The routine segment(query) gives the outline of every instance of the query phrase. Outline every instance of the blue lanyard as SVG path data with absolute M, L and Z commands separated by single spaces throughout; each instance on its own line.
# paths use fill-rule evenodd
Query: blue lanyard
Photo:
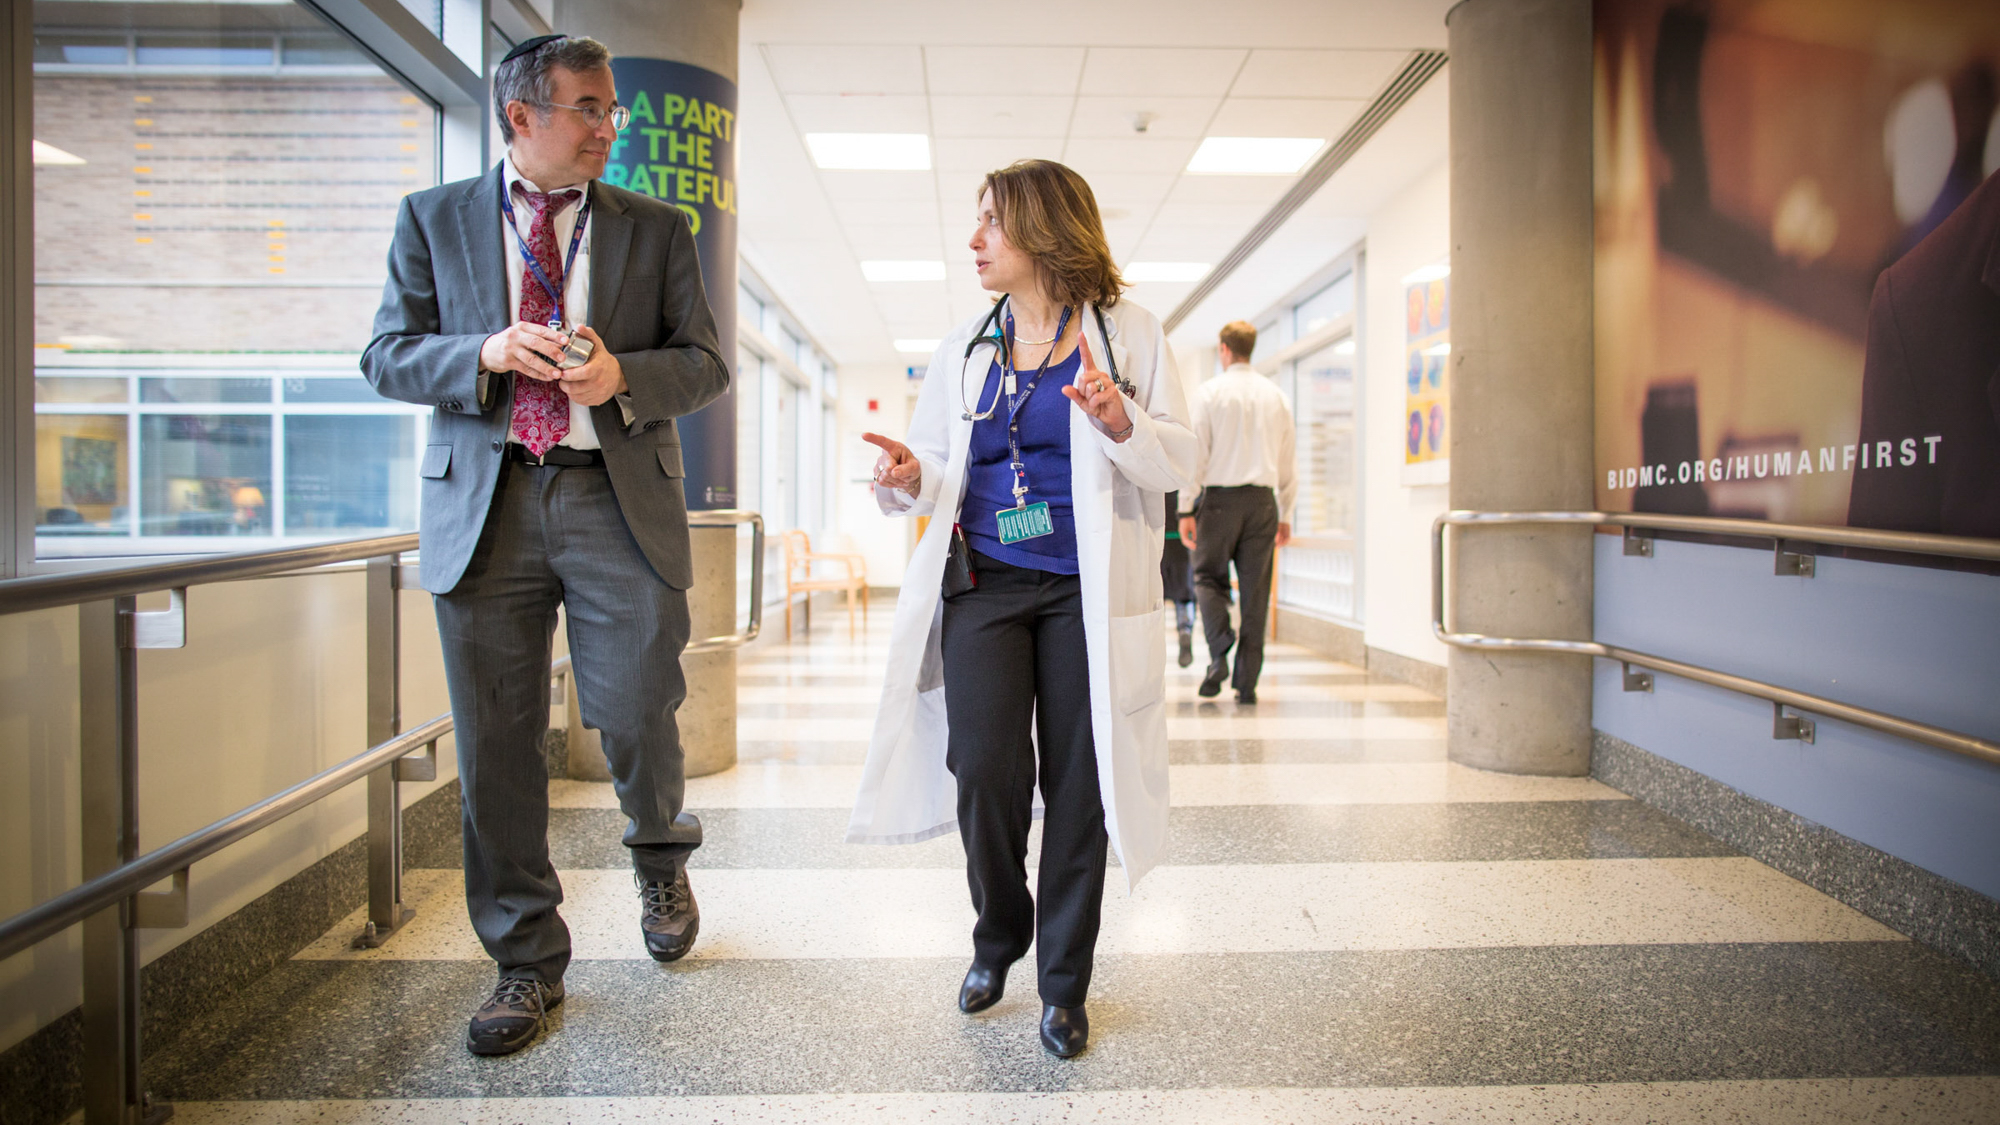
M 1050 360 L 1064 333 L 1073 310 L 1071 306 L 1064 306 L 1059 321 L 1057 334 L 1042 362 L 1031 379 L 1018 396 L 1008 395 L 1007 435 L 1012 469 L 1016 478 L 1013 488 L 1017 510 L 1025 508 L 1028 489 L 1024 462 L 1019 443 L 1017 420 L 1047 370 Z M 1003 381 L 1016 374 L 1012 364 L 1011 343 L 1004 353 Z M 1011 341 L 1014 334 L 1014 322 L 1010 311 L 1006 318 L 1004 340 Z
M 552 300 L 553 313 L 548 327 L 561 330 L 564 323 L 564 293 L 548 278 L 520 232 L 511 200 L 511 185 L 503 191 L 502 204 L 508 227 L 514 236 L 526 266 Z M 587 226 L 591 206 L 586 187 L 563 265 L 563 279 L 567 282 Z

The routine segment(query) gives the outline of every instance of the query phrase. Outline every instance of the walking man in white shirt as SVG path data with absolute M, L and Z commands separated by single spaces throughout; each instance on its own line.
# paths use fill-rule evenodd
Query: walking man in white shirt
M 1229 678 L 1239 704 L 1254 704 L 1262 663 L 1275 553 L 1291 539 L 1290 513 L 1297 491 L 1294 424 L 1290 409 L 1276 385 L 1249 365 L 1257 333 L 1249 323 L 1237 320 L 1221 329 L 1219 350 L 1224 373 L 1197 388 L 1190 402 L 1201 449 L 1200 490 L 1181 493 L 1179 524 L 1182 538 L 1193 550 L 1195 590 L 1211 661 L 1198 692 L 1203 698 L 1219 695 L 1223 681 Z M 1241 594 L 1240 633 L 1231 626 L 1229 569 L 1233 563 Z M 1232 646 L 1237 648 L 1233 674 L 1228 658 Z

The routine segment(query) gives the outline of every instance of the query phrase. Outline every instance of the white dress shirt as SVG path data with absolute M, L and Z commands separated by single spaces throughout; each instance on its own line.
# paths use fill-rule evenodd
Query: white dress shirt
M 1247 363 L 1238 362 L 1196 389 L 1190 403 L 1202 455 L 1198 477 L 1202 487 L 1263 486 L 1276 491 L 1280 521 L 1289 523 L 1297 491 L 1295 455 L 1296 435 L 1291 410 L 1278 386 Z M 1190 514 L 1199 498 L 1199 490 L 1179 494 L 1181 514 Z
M 502 162 L 503 189 L 511 193 L 520 239 L 508 231 L 505 210 L 500 214 L 501 230 L 509 288 L 508 309 L 510 317 L 517 321 L 524 283 L 539 284 L 526 269 L 521 246 L 529 237 L 535 213 L 522 191 L 542 192 L 542 188 L 525 179 L 513 164 L 510 153 Z M 587 227 L 577 251 L 576 259 L 564 281 L 563 313 L 568 327 L 588 325 L 591 244 L 594 231 Z M 589 408 L 571 399 L 569 431 L 558 445 L 581 450 L 601 448 Z M 575 186 L 580 198 L 553 217 L 555 246 L 559 260 L 566 255 L 589 184 Z M 521 442 L 520 435 L 510 432 L 510 441 Z

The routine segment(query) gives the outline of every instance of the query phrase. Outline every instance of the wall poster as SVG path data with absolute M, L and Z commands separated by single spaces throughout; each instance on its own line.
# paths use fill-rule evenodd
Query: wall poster
M 1825 0 L 1595 0 L 1596 490 L 1600 509 L 1695 514 L 2000 537 L 2000 178 L 2000 5 L 1986 0 Z
M 687 64 L 643 57 L 613 56 L 612 67 L 619 97 L 630 109 L 632 121 L 612 147 L 603 182 L 670 203 L 687 214 L 700 259 L 704 285 L 725 360 L 737 359 L 737 314 L 736 85 L 722 75 Z M 737 507 L 737 370 L 731 370 L 731 388 L 704 409 L 675 421 L 682 443 L 687 507 L 691 509 L 723 509 Z
M 1449 411 L 1448 376 L 1450 351 L 1449 328 L 1449 266 L 1441 263 L 1418 270 L 1404 278 L 1406 317 L 1406 386 L 1403 485 L 1446 484 L 1449 470 L 1447 430 Z

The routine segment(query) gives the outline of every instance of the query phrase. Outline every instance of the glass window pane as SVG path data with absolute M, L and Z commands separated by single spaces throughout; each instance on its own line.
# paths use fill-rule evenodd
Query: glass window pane
M 136 62 L 142 66 L 153 65 L 215 67 L 251 66 L 272 66 L 274 41 L 269 35 L 202 34 L 188 35 L 142 35 L 136 42 Z
M 1295 520 L 1302 534 L 1354 534 L 1357 502 L 1354 359 L 1350 338 L 1301 358 L 1297 364 L 1295 414 L 1300 483 Z
M 271 383 L 265 378 L 175 378 L 145 378 L 141 380 L 140 401 L 147 403 L 268 403 L 271 399 Z
M 37 377 L 36 382 L 36 404 L 125 403 L 129 395 L 128 379 L 112 377 Z
M 272 417 L 251 415 L 146 415 L 141 417 L 141 534 L 165 536 L 268 535 L 270 531 Z
M 389 519 L 414 529 L 414 466 L 408 463 L 426 410 L 379 399 L 358 375 L 355 363 L 370 338 L 397 207 L 406 194 L 437 182 L 437 113 L 309 9 L 283 0 L 81 4 L 71 0 L 36 0 L 35 134 L 49 160 L 33 166 L 36 274 L 34 334 L 38 419 L 74 419 L 80 403 L 116 418 L 100 441 L 117 440 L 130 496 L 95 506 L 62 503 L 63 440 L 74 420 L 38 425 L 37 494 L 44 514 L 118 532 L 118 545 L 45 527 L 37 554 L 51 556 L 200 550 L 180 536 L 326 536 L 321 527 Z M 327 422 L 317 418 L 293 436 L 286 406 L 368 405 L 365 431 L 411 435 L 383 470 L 411 478 L 316 500 L 305 479 L 287 485 L 285 467 Z M 71 442 L 72 477 L 82 480 L 102 454 Z M 439 5 L 431 0 L 416 7 L 435 27 Z
M 1302 338 L 1325 327 L 1340 318 L 1352 313 L 1354 305 L 1354 275 L 1349 271 L 1295 307 L 1296 330 L 1294 339 Z
M 129 532 L 129 479 L 128 421 L 124 415 L 44 414 L 36 418 L 36 444 L 37 534 L 59 536 L 123 535 Z
M 366 380 L 357 375 L 352 377 L 325 378 L 289 377 L 281 380 L 284 400 L 289 403 L 380 403 L 384 401 Z
M 129 63 L 127 38 L 123 35 L 102 35 L 67 33 L 45 33 L 38 31 L 34 38 L 34 62 L 77 65 L 122 66 Z
M 285 66 L 370 66 L 370 59 L 347 40 L 335 33 L 286 35 L 282 40 L 281 59 Z
M 344 416 L 287 416 L 284 431 L 285 467 L 285 530 L 289 533 L 338 531 L 348 534 L 404 529 L 414 524 L 417 510 L 416 419 L 408 415 Z

